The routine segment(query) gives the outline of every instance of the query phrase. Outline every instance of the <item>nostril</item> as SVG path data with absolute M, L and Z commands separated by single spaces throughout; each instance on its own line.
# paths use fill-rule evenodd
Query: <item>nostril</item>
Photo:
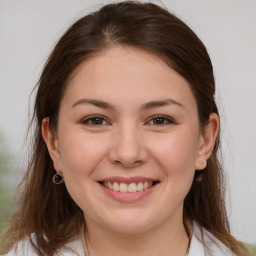
M 144 162 L 142 161 L 138 160 L 134 161 L 124 160 L 119 161 L 121 160 L 114 160 L 113 163 L 117 165 L 121 166 L 125 168 L 129 168 L 138 166 L 142 164 Z
M 147 159 L 148 154 L 147 153 L 146 148 L 141 145 L 140 144 L 138 139 L 128 140 L 127 138 L 125 139 L 120 138 L 117 142 L 113 142 L 113 146 L 109 150 L 108 156 L 110 160 L 113 164 L 122 166 L 127 168 L 137 166 L 144 163 Z

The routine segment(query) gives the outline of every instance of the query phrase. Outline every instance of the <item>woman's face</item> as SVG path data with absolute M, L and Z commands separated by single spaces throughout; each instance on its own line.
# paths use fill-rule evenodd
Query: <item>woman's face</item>
M 203 154 L 204 138 L 200 132 L 196 101 L 186 80 L 173 70 L 157 57 L 145 52 L 130 48 L 114 47 L 81 64 L 72 75 L 69 81 L 60 105 L 57 133 L 52 135 L 53 139 L 52 147 L 48 145 L 56 170 L 63 173 L 66 186 L 71 196 L 84 213 L 86 222 L 120 232 L 132 233 L 143 232 L 165 223 L 173 221 L 182 221 L 183 201 L 191 186 L 195 170 L 205 168 Z

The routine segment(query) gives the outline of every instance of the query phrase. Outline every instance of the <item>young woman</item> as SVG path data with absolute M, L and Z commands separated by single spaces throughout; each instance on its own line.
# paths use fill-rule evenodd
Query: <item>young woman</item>
M 45 66 L 38 84 L 34 116 L 34 146 L 27 172 L 23 180 L 23 190 L 19 202 L 19 207 L 2 241 L 3 252 L 9 255 L 88 255 L 92 256 L 125 255 L 201 256 L 206 255 L 246 255 L 243 246 L 230 235 L 224 200 L 223 174 L 217 156 L 219 141 L 219 117 L 214 98 L 215 86 L 211 61 L 203 44 L 187 25 L 166 10 L 154 4 L 129 1 L 106 5 L 99 10 L 82 18 L 69 28 L 56 45 Z

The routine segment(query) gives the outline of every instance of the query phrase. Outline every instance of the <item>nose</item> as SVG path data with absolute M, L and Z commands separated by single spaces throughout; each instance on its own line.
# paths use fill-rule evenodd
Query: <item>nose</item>
M 136 127 L 126 126 L 117 130 L 113 139 L 109 153 L 109 159 L 113 164 L 122 166 L 126 168 L 130 168 L 138 166 L 142 164 L 146 161 L 148 157 L 148 153 L 145 146 L 143 142 L 143 137 Z

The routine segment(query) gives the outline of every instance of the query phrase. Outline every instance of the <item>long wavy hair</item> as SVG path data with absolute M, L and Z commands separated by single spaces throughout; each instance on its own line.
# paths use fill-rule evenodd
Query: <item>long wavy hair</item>
M 67 191 L 65 184 L 57 185 L 53 184 L 52 179 L 55 171 L 45 143 L 41 134 L 41 127 L 43 118 L 50 117 L 50 128 L 55 129 L 58 123 L 58 114 L 60 104 L 69 76 L 79 64 L 110 47 L 119 46 L 128 46 L 155 54 L 189 82 L 197 104 L 199 119 L 202 128 L 207 124 L 211 113 L 218 113 L 214 97 L 215 91 L 215 84 L 213 70 L 210 58 L 204 45 L 192 30 L 177 17 L 164 8 L 152 3 L 142 3 L 135 1 L 125 1 L 117 3 L 105 5 L 97 11 L 83 17 L 74 23 L 59 40 L 48 58 L 36 87 L 37 91 L 32 121 L 33 137 L 32 151 L 27 170 L 21 184 L 16 213 L 12 217 L 10 224 L 2 238 L 2 248 L 6 252 L 25 237 L 29 239 L 38 255 L 52 256 L 76 235 L 84 220 L 82 211 L 75 203 Z M 189 192 L 184 201 L 184 217 L 195 221 L 202 227 L 209 231 L 238 256 L 246 255 L 244 248 L 230 233 L 224 198 L 225 187 L 223 171 L 217 157 L 217 153 L 219 146 L 220 136 L 218 135 L 212 154 L 208 161 L 207 167 L 202 171 L 195 171 L 195 179 Z M 203 175 L 203 179 L 200 183 L 196 180 L 197 175 Z

